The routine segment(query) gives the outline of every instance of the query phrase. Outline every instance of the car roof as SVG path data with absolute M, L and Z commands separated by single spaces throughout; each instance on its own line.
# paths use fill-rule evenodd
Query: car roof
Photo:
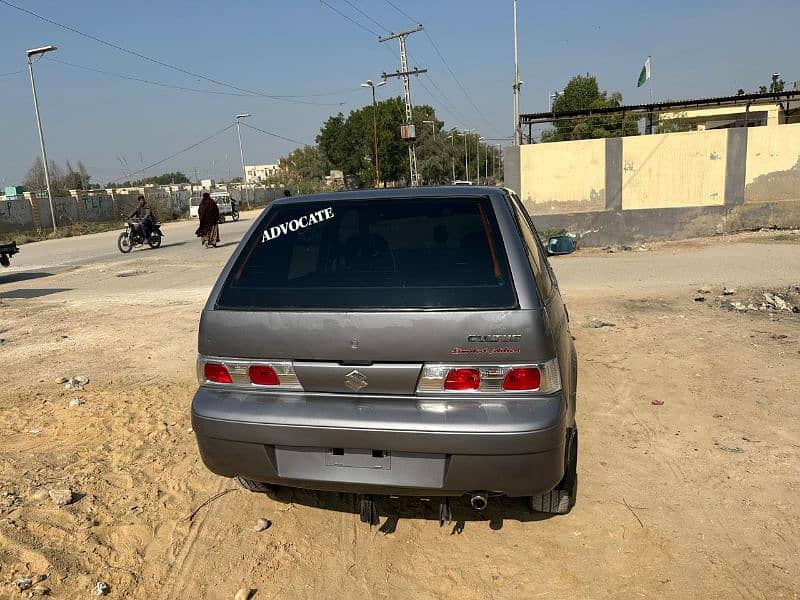
M 272 202 L 271 205 L 283 205 L 300 204 L 308 202 L 328 202 L 336 200 L 348 200 L 371 199 L 377 200 L 386 199 L 442 198 L 455 197 L 484 197 L 496 195 L 504 196 L 507 191 L 503 188 L 492 186 L 425 186 L 427 187 L 384 188 L 378 189 L 374 188 L 350 191 L 332 192 L 279 198 Z

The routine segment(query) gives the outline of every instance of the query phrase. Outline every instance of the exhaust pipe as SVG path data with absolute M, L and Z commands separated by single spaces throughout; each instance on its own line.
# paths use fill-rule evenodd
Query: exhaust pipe
M 487 507 L 488 503 L 488 494 L 484 491 L 472 493 L 470 499 L 470 503 L 473 509 L 477 511 L 482 511 Z

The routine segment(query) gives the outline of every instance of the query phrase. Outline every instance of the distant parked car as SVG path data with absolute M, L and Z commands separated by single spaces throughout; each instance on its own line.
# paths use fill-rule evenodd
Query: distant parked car
M 198 389 L 192 404 L 192 423 L 203 461 L 212 472 L 235 479 L 248 490 L 266 492 L 281 486 L 361 493 L 361 519 L 374 524 L 377 515 L 373 495 L 440 496 L 439 523 L 450 521 L 449 497 L 467 494 L 474 509 L 482 510 L 493 495 L 527 496 L 533 511 L 564 514 L 576 500 L 578 433 L 575 417 L 577 363 L 564 302 L 535 228 L 516 194 L 500 188 L 446 186 L 322 194 L 277 199 L 264 211 L 223 270 L 202 313 L 199 329 Z
M 216 203 L 219 209 L 220 217 L 220 222 L 224 222 L 227 216 L 231 216 L 234 220 L 238 220 L 238 213 L 234 214 L 231 196 L 226 192 L 211 192 L 211 197 Z M 190 218 L 199 218 L 198 211 L 202 196 L 192 196 L 190 203 Z

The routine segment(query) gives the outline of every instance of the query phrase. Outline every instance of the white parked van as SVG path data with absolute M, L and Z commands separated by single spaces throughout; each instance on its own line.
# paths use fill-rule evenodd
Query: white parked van
M 238 220 L 238 211 L 234 211 L 231 198 L 228 192 L 210 192 L 211 197 L 218 206 L 220 215 L 220 222 L 224 222 L 227 216 L 231 216 L 234 221 Z M 198 211 L 202 195 L 192 196 L 190 203 L 190 218 L 199 218 Z

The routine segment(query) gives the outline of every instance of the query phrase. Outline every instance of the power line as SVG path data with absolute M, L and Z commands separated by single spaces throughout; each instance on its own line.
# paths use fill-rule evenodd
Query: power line
M 274 137 L 293 143 L 301 145 L 305 145 L 303 142 L 261 129 L 242 121 L 241 124 L 249 128 L 270 136 Z
M 118 182 L 125 178 L 130 179 L 132 175 L 137 175 L 162 164 L 218 136 L 234 127 L 236 123 L 232 123 L 224 128 L 174 153 L 167 157 L 136 171 L 130 172 L 126 176 L 115 179 L 114 181 Z
M 42 21 L 122 52 L 163 67 L 228 88 L 248 94 L 260 96 L 279 101 L 298 104 L 319 104 L 311 102 L 268 94 L 243 88 L 227 82 L 171 64 L 156 58 L 151 57 L 100 38 L 54 20 L 28 9 L 13 3 L 8 0 L 0 0 L 0 3 L 14 9 L 32 16 Z
M 392 2 L 389 0 L 385 0 L 387 4 L 388 4 L 393 8 L 399 13 L 407 18 L 414 23 L 417 24 L 420 22 L 409 15 Z
M 344 18 L 354 24 L 358 27 L 377 37 L 381 37 L 378 33 L 347 15 L 336 8 L 324 0 L 320 0 L 320 3 L 324 5 Z M 0 0 L 1 2 L 6 0 Z
M 460 121 L 466 123 L 466 119 L 460 115 L 444 93 L 435 82 L 432 78 L 425 74 L 430 82 L 439 92 L 444 99 L 444 102 L 434 94 L 425 84 L 422 80 L 418 81 L 419 85 L 429 96 L 435 102 L 441 103 L 443 109 L 451 115 L 456 121 Z M 365 31 L 377 36 L 378 34 L 361 23 L 336 9 L 324 0 L 320 0 L 320 2 L 353 24 Z M 394 56 L 398 60 L 400 60 L 399 54 L 387 45 L 383 47 Z M 359 12 L 374 22 L 377 22 L 362 11 Z M 356 7 L 347 0 L 345 0 L 349 5 Z M 388 29 L 378 23 L 382 28 Z
M 52 57 L 47 57 L 46 60 L 79 69 L 128 80 L 171 89 L 191 92 L 242 97 L 258 98 L 259 96 L 250 93 L 230 92 L 227 91 L 193 88 L 146 79 L 135 76 L 103 70 L 98 68 L 73 63 Z M 314 94 L 309 96 L 337 95 L 345 92 L 332 92 L 325 94 Z M 330 103 L 324 104 L 320 103 L 321 106 L 340 106 L 345 103 Z M 296 96 L 281 96 L 284 98 L 292 98 Z M 353 93 L 357 90 L 349 90 L 349 93 Z
M 349 0 L 342 0 L 350 6 L 356 11 L 363 16 L 376 25 L 380 28 L 386 31 L 391 31 L 387 27 L 374 19 L 364 12 L 359 7 Z
M 468 101 L 474 109 L 487 124 L 494 129 L 496 128 L 474 102 L 464 86 L 462 84 L 449 64 L 446 60 L 435 41 L 427 31 L 424 32 L 436 53 L 449 72 L 452 77 L 466 97 Z
M 5 73 L 0 73 L 0 77 L 7 76 L 11 76 L 19 74 L 24 73 L 25 70 L 23 69 L 17 71 Z
M 423 30 L 426 36 L 433 47 L 436 53 L 456 83 L 464 94 L 471 106 L 484 121 L 488 125 L 494 129 L 496 128 L 474 102 L 464 86 L 462 84 L 440 50 L 437 44 L 427 30 Z M 411 16 L 400 8 L 390 0 L 385 0 L 385 2 L 399 13 L 414 23 L 420 22 Z

